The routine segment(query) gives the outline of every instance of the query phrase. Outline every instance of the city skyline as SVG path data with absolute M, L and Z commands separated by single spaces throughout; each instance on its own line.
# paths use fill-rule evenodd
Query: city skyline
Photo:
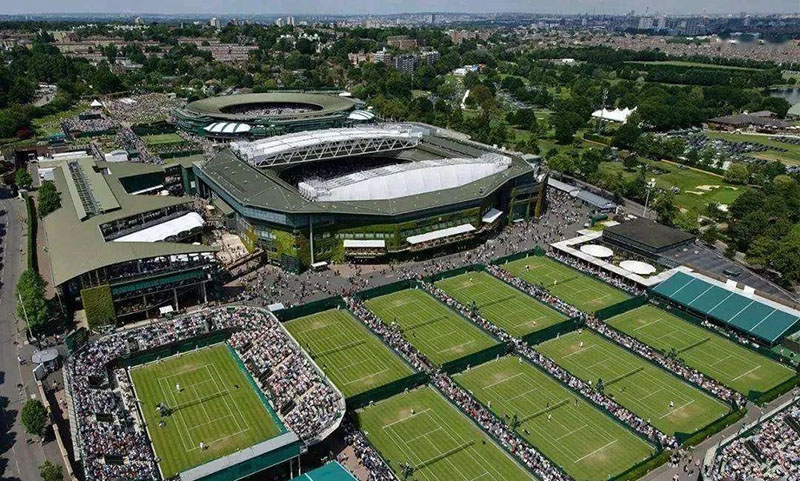
M 342 0 L 337 2 L 306 0 L 280 0 L 271 2 L 267 5 L 255 0 L 240 0 L 234 3 L 218 0 L 189 0 L 181 2 L 164 2 L 153 0 L 142 0 L 135 3 L 119 0 L 92 0 L 68 3 L 52 0 L 40 0 L 29 4 L 7 0 L 0 0 L 0 12 L 7 14 L 85 13 L 177 14 L 275 15 L 282 14 L 307 15 L 364 15 L 409 14 L 429 12 L 485 14 L 490 13 L 592 14 L 622 14 L 635 10 L 637 14 L 661 12 L 665 14 L 686 15 L 703 13 L 720 14 L 745 12 L 755 14 L 800 12 L 800 4 L 795 0 L 772 0 L 755 3 L 747 0 L 710 0 L 703 2 L 695 2 L 688 0 L 670 0 L 659 2 L 644 2 L 633 0 L 568 0 L 561 2 L 555 7 L 551 2 L 518 0 L 499 0 L 488 3 L 476 0 L 465 0 L 458 2 L 446 0 L 410 0 L 406 1 Z

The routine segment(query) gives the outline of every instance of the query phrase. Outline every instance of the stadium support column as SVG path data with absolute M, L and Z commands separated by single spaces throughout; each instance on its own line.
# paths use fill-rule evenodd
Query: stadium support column
M 314 249 L 313 224 L 313 218 L 310 214 L 309 217 L 309 222 L 310 230 L 309 235 L 310 257 L 310 263 L 312 266 L 315 262 Z

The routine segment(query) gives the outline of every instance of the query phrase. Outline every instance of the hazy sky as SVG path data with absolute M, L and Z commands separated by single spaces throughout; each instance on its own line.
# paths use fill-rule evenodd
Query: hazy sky
M 0 14 L 21 13 L 86 12 L 179 13 L 222 13 L 226 14 L 247 13 L 265 14 L 282 13 L 304 14 L 327 13 L 351 14 L 356 13 L 382 14 L 427 11 L 570 13 L 624 13 L 633 9 L 642 13 L 648 6 L 651 12 L 658 11 L 668 13 L 699 13 L 705 8 L 709 13 L 732 12 L 800 12 L 800 0 L 185 0 L 181 1 L 167 0 L 0 0 Z

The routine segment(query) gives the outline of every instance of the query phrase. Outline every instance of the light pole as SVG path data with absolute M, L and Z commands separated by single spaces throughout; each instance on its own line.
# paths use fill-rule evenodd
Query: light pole
M 28 335 L 33 342 L 34 339 L 30 325 L 28 319 L 27 313 L 20 293 L 18 291 L 18 297 L 20 304 L 22 308 L 25 319 L 26 327 L 28 331 Z
M 651 178 L 646 185 L 646 201 L 644 206 L 643 217 L 647 219 L 647 211 L 649 200 L 649 196 L 651 191 L 655 186 L 655 178 Z

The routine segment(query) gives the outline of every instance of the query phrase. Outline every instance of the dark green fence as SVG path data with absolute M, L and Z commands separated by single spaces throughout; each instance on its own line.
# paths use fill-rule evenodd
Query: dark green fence
M 746 413 L 746 409 L 743 408 L 735 410 L 699 429 L 693 433 L 683 433 L 679 432 L 675 433 L 675 437 L 684 448 L 694 446 L 711 436 L 719 432 L 743 418 Z
M 418 285 L 415 280 L 412 280 L 403 280 L 381 286 L 379 286 L 361 291 L 355 294 L 354 297 L 359 300 L 363 301 L 389 294 L 402 290 L 417 287 Z
M 424 280 L 428 282 L 433 283 L 469 272 L 486 272 L 486 267 L 481 264 L 470 264 L 472 265 L 463 266 L 459 268 L 442 272 L 426 277 Z
M 520 259 L 529 257 L 530 256 L 545 256 L 546 252 L 541 246 L 537 246 L 532 249 L 520 252 L 506 256 L 498 258 L 490 262 L 495 265 L 500 265 Z
M 474 367 L 496 358 L 506 355 L 510 351 L 510 347 L 502 343 L 500 343 L 485 349 L 445 363 L 441 365 L 442 370 L 449 374 L 453 374 L 462 371 L 468 367 Z
M 648 301 L 648 295 L 643 295 L 631 298 L 612 305 L 598 310 L 594 314 L 597 319 L 605 320 L 615 316 L 645 305 Z
M 794 375 L 795 376 L 765 392 L 757 391 L 750 391 L 747 396 L 748 399 L 755 404 L 760 404 L 767 403 L 792 390 L 795 386 L 800 385 L 800 373 Z
M 350 397 L 346 399 L 346 405 L 348 410 L 358 409 L 374 402 L 378 402 L 382 400 L 404 392 L 406 390 L 410 390 L 428 382 L 429 378 L 428 374 L 423 372 L 417 372 L 403 378 Z
M 661 449 L 654 453 L 653 455 L 616 476 L 610 479 L 609 481 L 628 481 L 640 479 L 646 474 L 667 462 L 673 451 Z
M 529 345 L 535 345 L 555 338 L 562 334 L 565 334 L 575 330 L 583 324 L 578 317 L 571 318 L 543 329 L 533 332 L 522 337 L 522 340 Z
M 250 372 L 246 367 L 236 351 L 231 345 L 226 343 L 226 346 L 230 355 L 234 358 L 238 367 L 247 379 L 251 389 L 255 392 L 275 423 L 279 428 L 281 433 L 284 433 L 288 431 L 286 427 L 277 415 L 269 401 L 259 386 L 257 385 Z
M 281 323 L 327 310 L 347 307 L 344 301 L 340 296 L 334 296 L 293 307 L 272 312 Z
M 114 366 L 132 367 L 172 356 L 176 354 L 211 345 L 226 341 L 232 333 L 238 330 L 234 328 L 228 328 L 201 335 L 189 340 L 177 342 L 142 351 L 133 352 L 112 362 Z

